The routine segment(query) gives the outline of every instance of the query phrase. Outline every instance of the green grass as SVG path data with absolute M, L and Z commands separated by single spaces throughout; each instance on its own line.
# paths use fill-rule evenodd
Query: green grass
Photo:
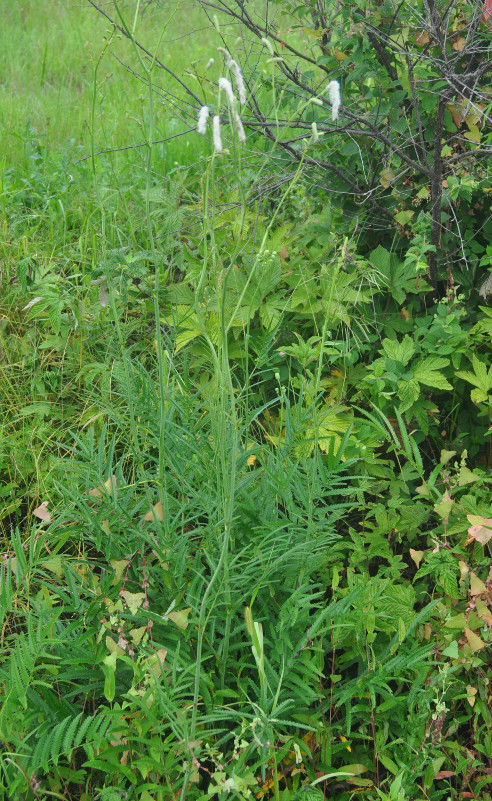
M 90 123 L 94 66 L 104 50 L 112 28 L 100 14 L 86 4 L 54 0 L 48 6 L 40 0 L 29 0 L 20 8 L 2 0 L 0 7 L 2 18 L 2 92 L 0 96 L 0 124 L 4 136 L 2 154 L 6 166 L 22 163 L 24 156 L 23 144 L 30 127 L 49 150 L 59 150 L 70 142 L 81 147 L 81 154 L 91 152 Z M 96 149 L 123 147 L 142 140 L 141 122 L 146 112 L 146 90 L 116 59 L 122 59 L 131 68 L 137 67 L 131 44 L 118 33 L 102 58 L 99 75 L 95 139 Z M 137 34 L 150 50 L 157 43 L 162 27 L 172 15 L 172 33 L 161 42 L 157 55 L 182 78 L 196 60 L 203 67 L 211 56 L 215 40 L 197 3 L 177 3 L 171 6 L 153 2 L 139 18 Z M 165 138 L 180 129 L 172 114 L 157 105 L 157 138 Z M 171 160 L 194 160 L 193 147 L 189 138 L 183 146 L 172 145 Z

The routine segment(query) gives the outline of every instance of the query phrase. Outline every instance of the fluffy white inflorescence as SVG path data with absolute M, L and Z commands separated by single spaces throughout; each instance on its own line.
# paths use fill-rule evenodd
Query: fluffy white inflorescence
M 208 106 L 202 106 L 199 112 L 197 127 L 197 132 L 201 135 L 205 135 L 207 127 L 207 123 L 209 115 L 209 110 Z
M 328 85 L 328 92 L 329 98 L 332 108 L 332 120 L 336 120 L 339 115 L 339 110 L 341 105 L 340 86 L 339 82 L 333 79 Z
M 223 150 L 221 137 L 220 126 L 220 118 L 217 114 L 213 118 L 213 140 L 215 151 L 220 154 Z
M 263 37 L 261 40 L 263 44 L 268 50 L 271 56 L 275 56 L 275 52 L 273 47 L 271 43 L 267 38 Z
M 228 66 L 232 71 L 234 75 L 240 102 L 241 106 L 245 105 L 246 101 L 246 90 L 244 80 L 239 66 L 235 60 L 229 59 Z
M 234 110 L 234 119 L 238 136 L 239 142 L 244 143 L 246 142 L 246 136 L 242 122 L 240 117 L 236 110 Z
M 232 108 L 235 102 L 235 99 L 231 83 L 228 79 L 224 77 L 220 77 L 218 83 L 219 88 L 224 91 L 228 99 L 229 104 Z

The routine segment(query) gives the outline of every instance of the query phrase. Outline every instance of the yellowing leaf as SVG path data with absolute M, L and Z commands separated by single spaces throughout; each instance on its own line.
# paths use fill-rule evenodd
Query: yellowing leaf
M 147 628 L 146 626 L 141 626 L 143 627 L 135 628 L 131 629 L 129 633 L 132 641 L 135 645 L 139 645 L 139 644 L 143 637 Z
M 453 456 L 456 455 L 456 451 L 452 450 L 448 450 L 442 449 L 440 453 L 440 463 L 444 465 L 448 463 Z
M 453 42 L 452 47 L 455 51 L 461 52 L 464 48 L 466 43 L 466 39 L 464 37 L 460 36 Z
M 414 216 L 415 212 L 411 210 L 403 210 L 395 215 L 394 218 L 397 223 L 403 226 L 408 224 Z
M 411 548 L 409 552 L 412 559 L 418 568 L 420 565 L 420 563 L 425 552 L 426 551 L 415 550 Z
M 44 501 L 33 511 L 33 515 L 35 516 L 44 522 L 51 522 L 51 516 L 47 509 L 48 501 Z
M 482 594 L 486 592 L 486 587 L 483 581 L 471 570 L 470 577 L 470 595 L 475 596 L 473 595 L 478 595 Z
M 107 495 L 116 499 L 117 487 L 116 477 L 113 473 L 103 484 L 98 487 L 89 490 L 89 495 L 92 497 L 99 498 L 103 497 Z
M 169 612 L 166 616 L 175 623 L 181 630 L 186 630 L 189 624 L 188 617 L 191 611 L 191 607 L 182 610 Z
M 112 583 L 114 585 L 118 583 L 121 579 L 125 570 L 129 564 L 129 560 L 111 560 L 110 563 L 113 568 L 115 572 Z
M 61 578 L 64 572 L 61 556 L 58 555 L 47 561 L 42 563 L 42 567 L 47 570 L 55 574 L 59 578 Z
M 388 168 L 383 169 L 380 175 L 380 182 L 385 189 L 389 187 L 394 180 L 395 180 L 396 176 L 393 170 L 389 166 Z
M 465 635 L 469 646 L 472 652 L 474 653 L 480 650 L 485 647 L 485 644 L 481 638 L 476 634 L 472 631 L 466 627 L 465 631 Z
M 476 144 L 480 143 L 481 139 L 481 135 L 480 131 L 476 125 L 471 125 L 470 130 L 464 133 L 464 138 Z
M 460 487 L 474 482 L 480 480 L 481 477 L 477 475 L 470 470 L 463 464 L 460 469 L 458 480 L 458 484 Z
M 486 605 L 480 598 L 475 598 L 476 612 L 480 617 L 483 622 L 488 628 L 492 628 L 492 613 Z
M 356 764 L 344 765 L 343 767 L 343 771 L 350 774 L 354 776 L 359 775 L 369 770 L 369 768 L 363 764 L 355 763 Z
M 152 507 L 152 509 L 147 512 L 144 518 L 144 522 L 151 522 L 155 520 L 162 522 L 164 518 L 164 513 L 162 503 L 163 502 L 159 501 Z
M 123 649 L 107 634 L 105 638 L 106 646 L 111 654 L 103 660 L 105 664 L 115 664 L 117 656 L 125 653 L 124 649 Z
M 463 561 L 461 559 L 458 563 L 460 571 L 460 575 L 462 580 L 465 579 L 468 574 L 469 570 L 469 566 Z
M 142 605 L 145 600 L 145 593 L 131 593 L 128 591 L 122 591 L 121 595 L 124 599 L 132 615 L 136 615 L 137 611 Z
M 467 685 L 467 700 L 471 707 L 473 707 L 475 703 L 477 691 L 477 688 L 474 687 L 470 685 Z
M 422 30 L 416 35 L 415 40 L 416 44 L 419 46 L 424 46 L 430 41 L 429 36 L 426 30 Z
M 338 49 L 335 49 L 335 55 L 336 59 L 339 63 L 347 59 L 348 57 L 345 53 Z
M 434 509 L 436 513 L 444 520 L 448 520 L 451 509 L 454 503 L 454 500 L 450 498 L 447 492 L 445 492 L 441 503 L 434 505 Z
M 253 454 L 249 456 L 247 460 L 247 465 L 249 466 L 253 466 L 255 463 L 257 458 L 255 454 Z
M 448 628 L 459 629 L 464 629 L 466 626 L 466 619 L 464 613 L 461 613 L 451 618 L 446 621 L 444 625 Z

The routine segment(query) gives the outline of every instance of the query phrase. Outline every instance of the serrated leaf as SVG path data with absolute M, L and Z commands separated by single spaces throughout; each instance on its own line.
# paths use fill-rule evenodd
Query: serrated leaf
M 418 381 L 426 386 L 430 386 L 438 389 L 447 390 L 453 390 L 451 385 L 440 371 L 440 369 L 449 365 L 449 360 L 441 357 L 428 357 L 416 365 L 413 369 L 413 377 Z
M 412 379 L 409 381 L 398 381 L 398 397 L 400 401 L 398 409 L 401 414 L 409 410 L 418 399 L 420 395 L 420 386 L 417 380 Z
M 392 360 L 397 361 L 406 366 L 414 354 L 415 348 L 412 338 L 406 334 L 400 342 L 386 338 L 382 342 L 386 355 Z

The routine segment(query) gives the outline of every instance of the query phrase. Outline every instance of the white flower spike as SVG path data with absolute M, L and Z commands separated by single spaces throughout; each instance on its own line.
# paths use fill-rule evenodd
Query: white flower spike
M 206 134 L 208 118 L 209 118 L 209 110 L 208 106 L 203 105 L 201 108 L 199 113 L 197 127 L 197 131 L 201 136 Z
M 238 136 L 239 142 L 244 143 L 246 142 L 246 136 L 241 118 L 240 117 L 236 110 L 234 110 L 234 119 Z
M 222 153 L 223 151 L 220 128 L 220 118 L 217 114 L 213 118 L 213 125 L 212 123 L 213 131 L 213 140 L 215 151 L 218 154 Z
M 235 102 L 235 99 L 231 83 L 228 79 L 224 77 L 220 77 L 218 83 L 219 89 L 225 92 L 230 106 L 233 107 Z
M 239 66 L 235 60 L 229 59 L 228 66 L 232 71 L 234 75 L 240 102 L 241 106 L 244 106 L 246 102 L 246 90 L 244 80 Z
M 338 118 L 339 114 L 339 110 L 341 105 L 340 86 L 339 82 L 335 80 L 331 80 L 328 86 L 328 92 L 329 98 L 332 108 L 332 120 L 334 121 Z

